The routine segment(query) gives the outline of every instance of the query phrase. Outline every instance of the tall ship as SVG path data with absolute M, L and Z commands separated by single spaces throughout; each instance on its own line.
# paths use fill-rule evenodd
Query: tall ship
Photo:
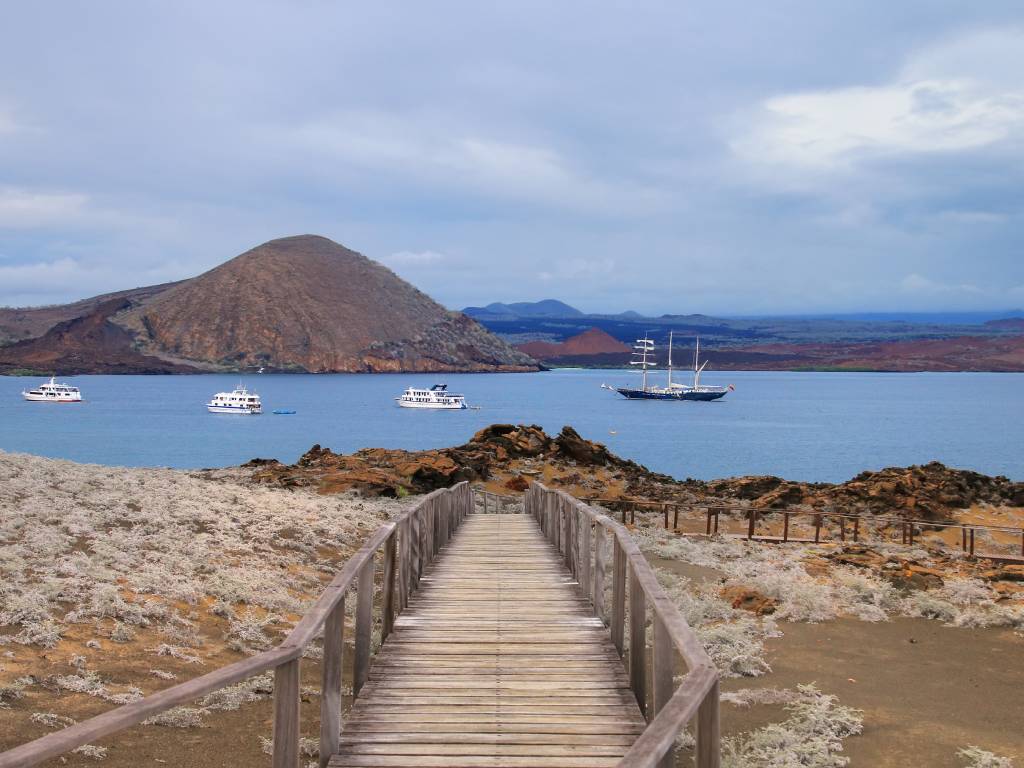
M 248 391 L 244 385 L 239 384 L 237 388 L 231 392 L 225 392 L 217 393 L 207 405 L 208 411 L 212 413 L 228 414 L 257 415 L 263 412 L 260 396 L 253 392 Z
M 443 410 L 459 410 L 468 408 L 464 395 L 448 392 L 446 384 L 436 384 L 428 389 L 410 387 L 399 397 L 395 399 L 400 407 Z
M 82 402 L 82 397 L 79 388 L 63 383 L 59 383 L 52 376 L 49 381 L 33 389 L 23 391 L 22 396 L 26 401 L 35 402 L 74 403 Z
M 699 337 L 697 337 L 694 357 L 692 385 L 672 381 L 673 371 L 672 355 L 673 347 L 673 333 L 670 331 L 668 351 L 667 372 L 667 382 L 665 386 L 648 386 L 648 370 L 657 366 L 654 360 L 654 342 L 645 334 L 645 338 L 636 340 L 631 365 L 638 366 L 641 374 L 641 385 L 639 389 L 632 387 L 612 387 L 603 383 L 602 387 L 616 392 L 628 399 L 695 401 L 713 401 L 721 398 L 734 389 L 732 385 L 725 387 L 700 384 L 700 376 L 709 361 L 699 362 Z

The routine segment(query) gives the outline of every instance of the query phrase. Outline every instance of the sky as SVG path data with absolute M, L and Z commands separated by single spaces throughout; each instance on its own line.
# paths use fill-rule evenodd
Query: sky
M 590 312 L 750 314 L 839 312 L 991 310 L 1024 306 L 1024 11 L 1019 2 L 671 2 L 281 2 L 110 2 L 92 3 L 5 3 L 0 36 L 0 306 L 36 306 L 196 275 L 270 238 L 306 233 L 322 234 L 383 263 L 450 308 L 554 297 Z

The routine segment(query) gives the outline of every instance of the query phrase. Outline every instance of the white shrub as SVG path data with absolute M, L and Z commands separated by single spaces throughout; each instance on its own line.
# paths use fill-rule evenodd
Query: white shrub
M 796 700 L 786 706 L 789 716 L 784 722 L 769 725 L 749 733 L 723 739 L 722 762 L 723 768 L 833 768 L 843 768 L 850 760 L 838 754 L 843 748 L 843 739 L 861 732 L 863 719 L 861 712 L 838 704 L 837 697 L 819 692 L 814 686 L 799 686 Z
M 999 756 L 991 752 L 982 749 L 976 746 L 969 746 L 958 750 L 958 754 L 966 763 L 966 768 L 1013 768 L 1013 760 L 1007 757 Z

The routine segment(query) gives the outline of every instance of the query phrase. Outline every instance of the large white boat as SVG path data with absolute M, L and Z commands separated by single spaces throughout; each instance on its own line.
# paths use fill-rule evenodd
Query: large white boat
M 78 387 L 56 382 L 55 377 L 51 377 L 50 381 L 33 389 L 22 392 L 23 398 L 28 401 L 35 402 L 74 403 L 83 401 Z
M 262 412 L 261 400 L 258 394 L 249 391 L 240 384 L 234 391 L 217 393 L 207 405 L 208 411 L 212 413 L 221 413 L 251 415 L 256 415 Z
M 447 385 L 441 384 L 435 384 L 429 389 L 423 389 L 411 387 L 406 390 L 401 397 L 395 398 L 400 407 L 451 410 L 466 409 L 467 407 L 464 395 L 447 392 Z

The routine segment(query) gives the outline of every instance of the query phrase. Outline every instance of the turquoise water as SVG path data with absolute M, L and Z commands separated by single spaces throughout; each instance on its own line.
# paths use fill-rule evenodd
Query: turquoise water
M 237 464 L 254 457 L 272 457 L 291 463 L 316 442 L 343 453 L 370 446 L 418 449 L 460 444 L 485 425 L 498 422 L 536 423 L 552 433 L 571 423 L 584 437 L 606 443 L 614 452 L 676 477 L 712 478 L 744 474 L 774 474 L 798 480 L 842 481 L 865 469 L 937 461 L 1024 481 L 1024 374 L 929 373 L 925 374 L 714 372 L 702 378 L 709 384 L 734 384 L 737 390 L 716 403 L 626 401 L 598 385 L 634 382 L 627 371 L 560 370 L 537 374 L 467 375 L 251 375 L 245 383 L 262 396 L 265 414 L 255 417 L 207 414 L 204 404 L 215 392 L 234 388 L 238 376 L 82 376 L 63 379 L 80 386 L 87 402 L 74 406 L 22 402 L 19 392 L 37 379 L 0 377 L 0 449 L 104 464 L 138 466 L 213 467 Z M 393 400 L 408 385 L 431 385 L 442 380 L 482 409 L 451 412 L 398 409 Z M 271 415 L 274 408 L 297 410 L 296 415 Z

